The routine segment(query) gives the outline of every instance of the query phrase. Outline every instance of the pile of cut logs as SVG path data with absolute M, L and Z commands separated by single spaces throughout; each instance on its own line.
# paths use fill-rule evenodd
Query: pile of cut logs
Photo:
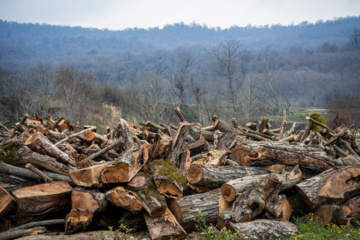
M 153 239 L 185 238 L 195 227 L 195 220 L 200 212 L 207 224 L 213 223 L 220 230 L 226 227 L 244 239 L 280 239 L 298 232 L 297 227 L 289 221 L 292 216 L 298 216 L 307 212 L 314 212 L 315 219 L 324 225 L 331 223 L 344 225 L 360 219 L 360 157 L 359 134 L 353 129 L 343 126 L 332 129 L 308 116 L 305 130 L 295 130 L 295 123 L 288 131 L 285 113 L 280 129 L 272 129 L 267 119 L 261 119 L 258 124 L 250 122 L 243 126 L 238 125 L 234 118 L 231 124 L 213 115 L 213 126 L 203 127 L 197 123 L 189 124 L 177 107 L 175 111 L 180 120 L 177 126 L 143 122 L 136 126 L 121 119 L 115 127 L 107 127 L 107 134 L 98 134 L 95 126 L 77 126 L 62 118 L 40 117 L 36 114 L 30 118 L 26 113 L 10 130 L 1 123 L 0 150 L 0 239 L 12 239 L 28 234 L 37 234 L 46 231 L 61 231 L 66 234 L 93 229 L 99 229 L 122 224 L 135 231 L 147 229 Z

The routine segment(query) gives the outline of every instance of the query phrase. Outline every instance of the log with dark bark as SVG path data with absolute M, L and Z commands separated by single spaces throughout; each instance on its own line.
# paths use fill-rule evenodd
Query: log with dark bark
M 183 196 L 183 189 L 186 188 L 186 181 L 183 175 L 179 173 L 174 163 L 169 160 L 158 159 L 152 161 L 150 167 L 151 171 L 157 190 L 160 194 L 164 195 L 168 198 L 177 199 Z
M 233 166 L 207 166 L 192 164 L 188 170 L 186 177 L 189 183 L 195 186 L 200 187 L 204 187 L 211 189 L 219 188 L 225 183 L 231 180 L 251 175 L 258 175 L 265 174 L 268 172 L 262 168 L 253 167 Z
M 154 182 L 152 178 L 150 178 L 147 174 L 143 173 L 139 173 L 127 184 L 127 188 L 136 192 L 143 207 L 147 211 L 151 217 L 158 217 L 162 215 L 165 211 L 167 207 L 166 200 L 164 196 L 159 194 L 157 190 Z
M 135 214 L 129 211 L 126 211 L 120 218 L 118 222 L 119 225 L 123 224 L 125 226 L 132 232 L 138 232 L 142 230 L 146 230 L 147 229 L 145 220 L 143 216 L 142 212 L 137 213 Z
M 298 230 L 295 224 L 288 222 L 277 221 L 271 220 L 261 219 L 250 222 L 242 223 L 230 223 L 229 226 L 230 230 L 237 233 L 238 236 L 242 239 L 256 240 L 260 239 L 275 240 L 290 237 L 293 233 L 298 234 Z
M 0 185 L 0 217 L 3 216 L 9 212 L 13 208 L 15 201 L 15 200 L 9 192 L 7 191 Z
M 86 190 L 82 188 L 74 188 L 71 194 L 71 198 L 72 206 L 70 213 L 66 215 L 65 230 L 65 234 L 70 234 L 77 231 L 81 231 L 86 229 L 91 222 L 93 218 L 95 212 L 100 212 L 104 211 L 107 205 L 107 201 L 104 193 L 94 190 Z
M 205 193 L 196 194 L 183 197 L 177 200 L 177 202 L 180 207 L 183 217 L 182 222 L 183 220 L 183 226 L 186 231 L 190 231 L 194 230 L 195 222 L 194 218 L 197 217 L 199 212 L 204 218 L 207 224 L 211 224 L 209 223 L 215 224 L 219 213 L 219 199 L 221 195 L 220 189 L 216 189 Z
M 70 195 L 73 188 L 66 182 L 50 182 L 48 183 L 40 184 L 32 186 L 21 188 L 14 191 L 12 193 L 17 203 L 16 216 L 17 214 L 17 220 L 19 224 L 30 222 L 35 220 L 39 220 L 49 216 L 54 213 L 59 211 L 70 207 Z
M 265 210 L 265 215 L 267 219 L 280 221 L 289 221 L 291 216 L 292 209 L 285 195 L 278 195 L 271 199 L 272 200 L 266 202 L 264 210 Z
M 119 186 L 115 188 L 110 190 L 105 193 L 107 200 L 114 205 L 120 207 L 124 208 L 133 213 L 137 213 L 141 211 L 142 207 L 141 203 L 138 199 L 137 194 L 132 191 L 128 190 L 121 186 Z
M 223 135 L 218 143 L 217 148 L 219 150 L 228 150 L 232 148 L 235 145 L 237 138 L 238 135 L 236 133 L 230 132 Z
M 141 145 L 137 144 L 134 144 L 129 148 L 122 153 L 113 163 L 105 168 L 101 173 L 101 181 L 104 183 L 115 183 L 124 182 L 122 183 L 128 182 L 135 176 L 149 159 L 150 152 L 151 148 L 150 144 L 145 143 Z
M 68 164 L 72 166 L 76 166 L 76 162 L 75 162 L 74 158 L 67 154 L 62 151 L 48 140 L 45 136 L 38 132 L 33 134 L 29 137 L 25 143 L 28 147 L 32 149 L 32 150 L 42 154 L 48 155 L 54 158 L 63 163 Z
M 323 226 L 325 226 L 330 223 L 332 223 L 340 225 L 347 225 L 349 222 L 348 218 L 345 214 L 342 206 L 336 205 L 330 205 L 326 204 L 324 205 L 323 205 L 318 208 L 317 209 L 314 214 L 314 218 L 317 222 Z
M 314 211 L 320 206 L 324 204 L 336 204 L 341 205 L 351 198 L 360 194 L 360 184 L 359 180 L 360 172 L 360 168 L 350 167 L 343 167 L 336 169 L 330 169 L 318 175 L 311 178 L 305 180 L 297 184 L 296 187 L 299 193 L 302 197 L 310 210 L 310 211 Z
M 100 163 L 93 166 L 88 167 L 76 170 L 70 171 L 69 174 L 72 180 L 77 186 L 86 187 L 100 187 L 104 184 L 101 181 L 100 176 L 102 171 L 113 162 L 103 162 L 105 163 Z
M 165 211 L 161 216 L 157 217 L 150 217 L 145 211 L 143 214 L 144 217 L 151 237 L 151 239 L 155 240 L 166 239 L 181 239 L 185 238 L 187 234 L 186 232 L 178 222 L 171 212 L 167 207 Z

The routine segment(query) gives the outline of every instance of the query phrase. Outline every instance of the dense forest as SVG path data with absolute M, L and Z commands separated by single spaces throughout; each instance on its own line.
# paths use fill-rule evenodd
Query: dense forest
M 196 24 L 188 25 L 181 23 L 158 28 L 142 29 L 130 29 L 115 31 L 41 24 L 22 24 L 14 22 L 0 21 L 0 119 L 14 121 L 24 113 L 58 116 L 62 115 L 74 122 L 111 124 L 117 117 L 122 116 L 132 121 L 144 121 L 149 120 L 166 123 L 175 122 L 173 110 L 178 104 L 188 119 L 208 124 L 213 113 L 228 119 L 235 116 L 240 123 L 247 121 L 256 121 L 260 116 L 278 114 L 283 109 L 289 109 L 293 107 L 313 107 L 332 108 L 339 118 L 349 118 L 343 111 L 354 111 L 359 105 L 358 93 L 360 89 L 360 16 L 335 19 L 331 21 L 319 21 L 314 24 L 304 22 L 298 25 L 283 26 L 279 25 L 256 27 L 252 26 L 242 27 L 235 26 L 228 29 L 210 28 Z

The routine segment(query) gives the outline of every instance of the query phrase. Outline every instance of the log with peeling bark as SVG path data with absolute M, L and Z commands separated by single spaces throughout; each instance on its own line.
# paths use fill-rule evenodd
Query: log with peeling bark
M 65 221 L 66 219 L 65 226 L 65 233 L 70 234 L 77 231 L 82 231 L 86 229 L 91 222 L 94 216 L 94 212 L 100 212 L 104 211 L 107 205 L 107 200 L 104 194 L 96 190 L 88 190 L 81 188 L 74 188 L 71 194 L 71 199 L 72 205 L 71 210 L 66 216 Z
M 14 191 L 12 193 L 17 203 L 17 208 L 16 212 L 17 220 L 19 224 L 30 222 L 35 220 L 39 220 L 52 215 L 54 213 L 59 211 L 70 207 L 70 195 L 73 188 L 66 182 L 57 181 L 59 182 L 52 182 L 21 188 Z
M 9 192 L 5 190 L 1 185 L 0 187 L 0 217 L 3 216 L 9 212 L 13 207 L 15 203 L 15 200 Z
M 125 183 L 130 181 L 140 170 L 146 163 L 150 157 L 151 144 L 145 143 L 141 145 L 137 144 L 134 144 L 129 148 L 122 153 L 113 163 L 105 168 L 101 173 L 100 179 L 104 183 Z
M 32 134 L 29 138 L 25 143 L 25 145 L 32 149 L 32 150 L 42 154 L 46 154 L 54 158 L 63 163 L 68 164 L 75 167 L 76 165 L 74 158 L 67 154 L 62 151 L 52 143 L 43 135 L 39 132 Z
M 124 208 L 133 213 L 137 213 L 141 211 L 142 207 L 141 202 L 139 201 L 137 196 L 135 192 L 128 190 L 121 186 L 116 187 L 110 190 L 105 193 L 107 200 L 114 205 L 120 207 Z
M 186 181 L 183 175 L 179 173 L 174 163 L 169 160 L 165 159 L 152 160 L 150 168 L 157 190 L 160 194 L 164 195 L 168 198 L 177 199 L 183 196 L 183 189 L 186 188 Z
M 100 187 L 104 184 L 101 181 L 100 176 L 102 171 L 113 162 L 103 162 L 105 163 L 100 163 L 93 166 L 88 167 L 71 171 L 70 170 L 69 174 L 72 180 L 77 186 L 86 187 Z
M 321 206 L 314 212 L 314 218 L 317 222 L 323 226 L 325 226 L 330 223 L 332 223 L 340 225 L 347 225 L 349 222 L 348 218 L 344 212 L 343 207 L 338 205 L 330 205 L 326 204 Z
M 168 239 L 181 239 L 185 238 L 187 234 L 186 232 L 176 219 L 168 208 L 167 207 L 165 211 L 161 216 L 157 217 L 150 217 L 147 212 L 144 212 L 143 215 L 145 219 L 151 238 L 151 239 L 155 240 Z
M 280 221 L 289 221 L 291 216 L 292 208 L 285 195 L 280 194 L 280 195 L 275 196 L 272 200 L 266 202 L 264 210 L 265 210 L 265 215 L 267 219 Z
M 201 193 L 187 196 L 181 198 L 177 200 L 179 206 L 182 213 L 183 219 L 182 218 L 183 223 L 183 227 L 186 231 L 190 231 L 194 230 L 195 222 L 194 218 L 197 217 L 199 212 L 204 218 L 207 225 L 211 223 L 215 225 L 219 211 L 219 199 L 221 195 L 220 189 L 216 189 L 205 193 Z
M 154 182 L 152 178 L 150 178 L 147 174 L 139 172 L 127 185 L 127 188 L 131 190 L 136 192 L 139 198 L 138 198 L 142 205 L 144 209 L 148 212 L 151 217 L 158 217 L 162 215 L 165 211 L 167 207 L 166 200 L 164 196 L 159 194 L 157 190 Z
M 225 183 L 231 180 L 251 175 L 256 175 L 267 174 L 267 171 L 262 168 L 253 167 L 233 166 L 207 166 L 192 164 L 187 171 L 186 177 L 188 182 L 193 185 L 199 187 L 204 187 L 211 189 L 219 188 Z
M 221 161 L 221 160 L 225 159 L 228 152 L 227 150 L 212 150 L 214 151 L 209 151 L 202 154 L 201 153 L 201 157 L 196 160 L 191 163 L 201 165 L 208 166 L 216 166 L 220 165 Z
M 232 148 L 236 143 L 237 137 L 238 135 L 236 133 L 230 132 L 225 134 L 224 134 L 221 138 L 217 146 L 217 149 L 220 150 L 228 150 Z
M 360 183 L 359 179 L 360 173 L 360 168 L 350 167 L 344 167 L 336 169 L 330 169 L 322 173 L 311 178 L 305 180 L 297 184 L 296 188 L 304 200 L 310 210 L 310 211 L 314 211 L 320 206 L 324 204 L 336 204 L 341 205 L 351 198 L 360 194 Z
M 253 187 L 264 178 L 270 174 L 263 174 L 265 175 L 260 175 L 248 176 L 232 180 L 222 185 L 221 189 L 223 197 L 226 201 L 230 202 L 234 201 L 237 197 Z M 281 191 L 289 189 L 295 186 L 302 178 L 302 174 L 298 167 L 294 167 L 291 171 L 279 174 L 273 173 L 281 179 Z
M 230 223 L 229 226 L 230 230 L 237 233 L 238 236 L 242 239 L 256 240 L 261 239 L 274 240 L 286 238 L 292 236 L 293 233 L 298 235 L 298 230 L 295 224 L 288 222 L 276 221 L 272 220 L 261 219 L 253 221 L 242 223 Z
M 291 166 L 299 165 L 302 170 L 312 174 L 316 173 L 320 173 L 324 171 L 333 167 L 330 163 L 325 161 L 322 159 L 312 157 L 305 154 L 276 149 L 269 147 L 262 146 L 246 156 L 251 160 L 251 165 L 256 166 L 267 166 L 275 164 L 282 164 L 286 165 Z

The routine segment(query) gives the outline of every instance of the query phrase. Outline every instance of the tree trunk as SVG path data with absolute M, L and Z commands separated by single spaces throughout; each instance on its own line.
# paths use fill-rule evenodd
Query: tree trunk
M 66 215 L 65 232 L 66 234 L 70 234 L 77 231 L 82 231 L 86 229 L 91 222 L 93 218 L 95 212 L 102 212 L 107 207 L 107 202 L 104 194 L 98 191 L 94 190 L 86 190 L 82 188 L 74 188 L 71 194 L 72 208 L 69 214 Z
M 33 134 L 26 140 L 25 145 L 26 145 L 34 151 L 35 151 L 42 154 L 48 155 L 54 158 L 63 163 L 68 164 L 75 167 L 76 163 L 74 159 L 70 156 L 62 151 L 48 140 L 45 136 L 38 132 L 34 134 Z
M 139 171 L 143 166 L 149 160 L 149 156 L 151 145 L 146 143 L 140 146 L 137 144 L 133 144 L 130 148 L 126 149 L 114 163 L 106 167 L 101 173 L 101 181 L 104 183 L 118 183 L 120 182 L 125 183 L 130 181 Z
M 238 236 L 242 239 L 251 239 L 255 240 L 259 239 L 274 240 L 290 237 L 293 233 L 298 234 L 298 230 L 295 224 L 288 222 L 260 219 L 262 220 L 257 220 L 249 222 L 243 223 L 230 223 L 229 226 L 230 230 L 237 233 Z
M 13 208 L 15 201 L 15 200 L 10 193 L 8 193 L 0 184 L 0 217 L 3 216 L 9 212 Z
M 142 207 L 141 203 L 138 199 L 138 196 L 133 192 L 124 188 L 125 187 L 119 186 L 110 190 L 105 193 L 107 200 L 116 206 L 121 207 L 128 210 L 133 213 L 137 213 L 141 211 Z
M 150 217 L 145 211 L 143 214 L 144 217 L 151 237 L 151 239 L 155 240 L 166 239 L 181 239 L 185 238 L 187 234 L 168 208 L 166 208 L 164 213 L 161 216 L 157 217 Z
M 165 160 L 159 159 L 161 160 L 153 160 L 151 164 L 151 171 L 157 190 L 160 194 L 164 195 L 169 198 L 176 199 L 182 197 L 183 193 L 183 189 L 186 188 L 186 181 L 184 177 L 178 172 L 176 167 L 173 162 L 169 160 Z
M 180 207 L 183 217 L 182 222 L 183 220 L 183 226 L 186 231 L 190 231 L 194 230 L 195 224 L 194 218 L 198 216 L 198 211 L 205 218 L 206 224 L 211 224 L 209 223 L 215 224 L 219 213 L 219 199 L 221 195 L 220 189 L 216 189 L 205 193 L 196 194 L 183 197 L 177 200 L 177 202 Z
M 231 180 L 251 175 L 259 175 L 268 173 L 264 169 L 255 167 L 231 166 L 205 166 L 193 164 L 188 168 L 186 177 L 188 182 L 193 185 L 199 187 L 204 187 L 211 189 L 219 188 L 225 183 Z
M 127 188 L 136 192 L 143 207 L 147 211 L 151 217 L 158 217 L 162 215 L 165 211 L 167 207 L 166 200 L 164 196 L 159 194 L 154 183 L 153 179 L 144 173 L 139 173 L 127 184 Z
M 32 186 L 21 188 L 13 191 L 13 195 L 17 202 L 17 210 L 16 214 L 18 223 L 21 224 L 33 221 L 42 219 L 54 213 L 66 208 L 70 206 L 70 195 L 73 188 L 66 182 L 50 182 L 48 183 L 40 184 Z
M 77 186 L 88 187 L 100 187 L 104 184 L 100 181 L 100 175 L 103 170 L 113 162 L 104 162 L 106 163 L 102 163 L 89 167 L 80 169 L 72 171 L 69 174 L 72 180 Z
M 310 210 L 310 211 L 314 211 L 320 206 L 324 204 L 336 204 L 341 205 L 351 198 L 360 194 L 360 184 L 359 180 L 360 172 L 360 168 L 348 167 L 344 167 L 337 169 L 331 169 L 311 178 L 305 180 L 297 184 L 296 187 L 299 193 L 302 197 Z

